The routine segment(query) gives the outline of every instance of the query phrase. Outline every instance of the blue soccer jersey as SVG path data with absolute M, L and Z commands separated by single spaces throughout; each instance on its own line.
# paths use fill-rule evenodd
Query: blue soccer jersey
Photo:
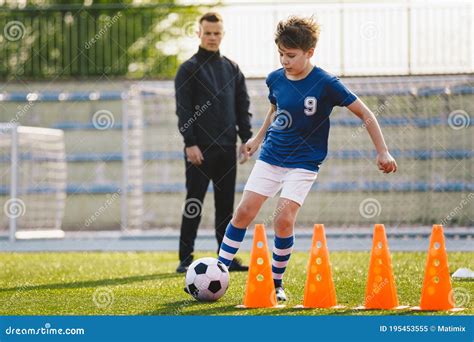
M 313 171 L 318 171 L 320 165 L 326 157 L 328 148 L 328 138 L 330 126 L 329 116 L 334 106 L 347 106 L 356 100 L 356 96 L 342 84 L 338 78 L 315 66 L 312 71 L 302 80 L 293 81 L 288 79 L 283 68 L 277 70 L 269 74 L 266 80 L 269 91 L 269 101 L 277 107 L 277 111 L 275 119 L 267 131 L 261 150 L 259 159 L 273 165 L 289 168 L 301 168 Z

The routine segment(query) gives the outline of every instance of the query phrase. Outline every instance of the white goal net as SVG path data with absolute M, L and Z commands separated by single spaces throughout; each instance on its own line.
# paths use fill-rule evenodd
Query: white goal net
M 63 130 L 20 126 L 16 124 L 6 123 L 0 125 L 0 203 L 3 211 L 0 222 L 0 230 L 10 230 L 10 238 L 35 237 L 57 237 L 62 236 L 61 225 L 64 214 L 66 195 L 67 167 L 66 161 L 64 135 Z

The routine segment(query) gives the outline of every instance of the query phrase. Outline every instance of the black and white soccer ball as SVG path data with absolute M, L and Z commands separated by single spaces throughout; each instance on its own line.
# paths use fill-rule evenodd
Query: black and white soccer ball
M 216 301 L 224 295 L 229 285 L 229 273 L 227 267 L 220 261 L 211 257 L 205 257 L 207 258 L 202 258 L 195 261 L 190 265 L 186 274 L 185 282 L 187 291 L 190 294 L 196 299 L 200 301 Z

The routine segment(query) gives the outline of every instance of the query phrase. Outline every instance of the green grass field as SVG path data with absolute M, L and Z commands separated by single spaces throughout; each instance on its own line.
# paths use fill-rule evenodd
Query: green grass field
M 231 281 L 229 289 L 225 296 L 215 303 L 199 303 L 183 292 L 184 275 L 173 273 L 177 263 L 176 253 L 118 253 L 0 253 L 0 315 L 328 315 L 366 315 L 395 314 L 401 315 L 424 314 L 428 315 L 447 314 L 444 312 L 380 311 L 355 311 L 351 308 L 363 304 L 369 252 L 331 252 L 331 259 L 338 302 L 348 308 L 340 310 L 300 310 L 292 307 L 302 302 L 308 253 L 294 253 L 285 276 L 285 283 L 289 300 L 286 308 L 245 310 L 234 307 L 242 302 L 247 273 L 231 273 Z M 425 264 L 426 253 L 393 252 L 392 257 L 400 304 L 414 306 L 419 304 Z M 460 294 L 458 298 L 466 309 L 459 314 L 474 315 L 473 295 L 474 281 L 453 281 L 453 288 Z M 474 252 L 453 252 L 449 254 L 450 273 L 459 267 L 473 268 Z M 212 256 L 212 253 L 200 253 L 195 257 Z M 246 263 L 250 254 L 240 253 Z

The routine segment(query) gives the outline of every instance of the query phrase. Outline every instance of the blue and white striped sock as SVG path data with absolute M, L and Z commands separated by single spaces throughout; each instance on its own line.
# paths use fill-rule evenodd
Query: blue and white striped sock
M 229 267 L 243 240 L 246 233 L 247 228 L 237 228 L 229 222 L 229 223 L 226 229 L 225 235 L 219 250 L 219 255 L 218 259 L 222 262 L 228 267 Z
M 280 238 L 275 235 L 274 242 L 273 254 L 272 267 L 272 273 L 274 281 L 275 287 L 279 287 L 282 286 L 282 279 L 291 255 L 294 243 L 294 235 L 286 238 Z

